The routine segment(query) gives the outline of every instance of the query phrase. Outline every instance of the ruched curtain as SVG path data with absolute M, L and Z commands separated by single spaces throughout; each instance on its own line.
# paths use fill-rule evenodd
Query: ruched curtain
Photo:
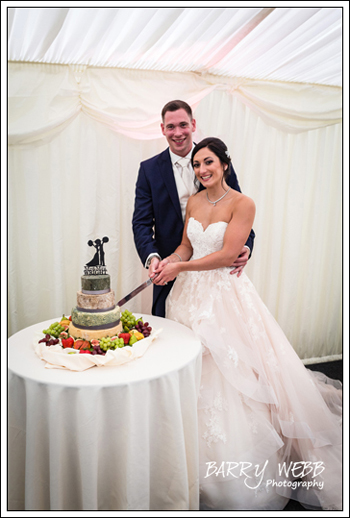
M 135 250 L 131 227 L 136 177 L 140 161 L 165 149 L 166 143 L 160 131 L 160 110 L 166 102 L 175 98 L 183 99 L 193 106 L 198 128 L 195 140 L 211 135 L 221 137 L 228 145 L 242 190 L 256 201 L 257 211 L 254 227 L 257 236 L 254 252 L 246 271 L 300 356 L 307 360 L 337 358 L 341 353 L 342 324 L 341 319 L 342 266 L 341 213 L 341 88 L 336 86 L 220 76 L 207 72 L 145 70 L 73 64 L 61 64 L 10 62 L 8 68 L 8 134 L 9 296 L 9 334 L 37 322 L 69 313 L 75 304 L 84 264 L 92 257 L 86 241 L 107 236 L 111 239 L 106 246 L 106 262 L 118 300 L 147 277 Z M 150 313 L 151 287 L 128 303 L 129 310 Z
M 34 143 L 52 138 L 61 131 L 81 112 L 119 134 L 139 140 L 150 140 L 162 137 L 160 130 L 159 97 L 175 99 L 180 87 L 182 94 L 194 108 L 214 90 L 227 92 L 255 111 L 266 123 L 286 132 L 297 133 L 341 123 L 341 89 L 319 85 L 284 83 L 244 79 L 224 78 L 208 74 L 179 73 L 87 67 L 77 66 L 9 63 L 9 115 L 9 144 L 14 145 Z

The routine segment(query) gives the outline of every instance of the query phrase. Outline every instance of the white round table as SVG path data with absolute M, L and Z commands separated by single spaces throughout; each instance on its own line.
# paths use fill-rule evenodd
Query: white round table
M 141 358 L 116 367 L 94 367 L 82 372 L 45 368 L 45 362 L 39 359 L 32 346 L 34 334 L 48 327 L 55 319 L 29 327 L 10 337 L 8 347 L 9 376 L 8 397 L 8 509 L 14 510 L 199 510 L 197 404 L 201 370 L 201 344 L 190 329 L 173 321 L 153 316 L 143 315 L 154 329 L 163 329 Z

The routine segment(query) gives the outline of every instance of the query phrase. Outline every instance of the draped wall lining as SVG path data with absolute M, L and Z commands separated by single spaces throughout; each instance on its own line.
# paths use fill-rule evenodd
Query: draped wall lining
M 168 93 L 168 99 L 178 98 L 178 85 L 181 84 L 182 96 L 190 105 L 195 107 L 214 90 L 223 90 L 238 98 L 269 124 L 283 131 L 294 133 L 311 130 L 339 123 L 341 119 L 341 88 L 321 85 L 311 85 L 236 78 L 225 79 L 208 74 L 143 71 L 80 66 L 9 63 L 9 145 L 26 144 L 44 139 L 52 138 L 76 117 L 80 111 L 116 132 L 138 140 L 163 138 L 159 125 L 159 101 L 157 96 L 153 95 L 160 87 Z M 142 90 L 138 87 L 142 81 Z
M 10 334 L 28 325 L 70 312 L 75 302 L 83 265 L 89 259 L 87 241 L 103 235 L 110 236 L 107 265 L 118 300 L 146 277 L 135 250 L 131 228 L 135 181 L 140 161 L 162 151 L 167 145 L 159 129 L 161 107 L 172 98 L 183 98 L 194 107 L 198 129 L 196 139 L 209 135 L 220 136 L 229 147 L 243 192 L 252 197 L 258 206 L 254 226 L 257 236 L 253 257 L 246 271 L 302 358 L 334 357 L 341 352 L 341 88 L 331 86 L 294 84 L 233 78 L 224 79 L 210 74 L 184 73 L 21 63 L 9 63 L 9 247 L 11 260 L 9 270 L 9 326 Z M 130 310 L 150 312 L 151 289 L 132 301 Z M 332 263 L 332 275 L 327 271 Z

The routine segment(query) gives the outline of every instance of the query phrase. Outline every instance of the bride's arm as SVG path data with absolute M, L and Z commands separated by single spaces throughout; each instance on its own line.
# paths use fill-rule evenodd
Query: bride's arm
M 172 262 L 166 265 L 160 273 L 157 279 L 157 283 L 161 284 L 174 279 L 180 272 L 187 271 L 199 271 L 210 270 L 222 267 L 230 267 L 241 252 L 253 225 L 255 214 L 255 205 L 252 199 L 244 196 L 237 202 L 224 236 L 223 246 L 221 250 L 210 254 L 200 259 L 190 261 L 186 260 L 180 260 Z

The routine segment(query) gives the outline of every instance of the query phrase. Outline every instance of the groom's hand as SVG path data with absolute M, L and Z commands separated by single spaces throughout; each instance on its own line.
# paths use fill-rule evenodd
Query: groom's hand
M 149 269 L 149 276 L 152 280 L 156 275 L 155 270 L 157 270 L 159 266 L 160 262 L 160 259 L 157 257 L 153 257 L 150 264 Z
M 247 247 L 243 247 L 241 253 L 235 261 L 230 267 L 235 268 L 229 273 L 232 274 L 237 274 L 237 277 L 240 277 L 241 274 L 248 261 L 249 257 L 250 251 Z
M 162 273 L 162 272 L 166 265 L 168 265 L 170 262 L 168 258 L 166 258 L 158 262 L 158 264 L 157 268 L 154 268 L 153 271 L 153 275 L 152 279 L 154 283 L 155 284 L 160 285 L 164 285 L 165 283 L 165 281 L 160 278 L 159 274 Z

